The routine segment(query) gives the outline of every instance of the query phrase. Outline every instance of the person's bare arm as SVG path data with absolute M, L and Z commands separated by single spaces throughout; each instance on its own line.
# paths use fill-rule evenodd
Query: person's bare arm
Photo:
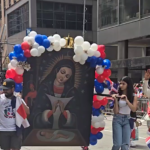
M 114 114 L 118 114 L 119 113 L 118 102 L 117 98 L 115 97 L 118 95 L 115 94 L 111 96 L 113 97 L 115 103 L 114 104 L 114 110 L 113 108 Z

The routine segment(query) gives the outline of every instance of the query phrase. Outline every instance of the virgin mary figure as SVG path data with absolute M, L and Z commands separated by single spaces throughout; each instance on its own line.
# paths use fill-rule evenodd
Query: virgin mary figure
M 62 58 L 58 58 L 51 62 L 47 68 L 46 68 L 44 73 L 42 74 L 40 82 L 36 100 L 32 115 L 33 117 L 33 124 L 34 128 L 47 128 L 52 129 L 75 128 L 77 123 L 76 119 L 79 114 L 78 107 L 79 109 L 80 99 L 77 89 L 79 85 L 80 81 L 80 69 L 78 65 L 74 63 L 71 57 L 69 55 L 66 59 L 65 56 L 60 57 Z

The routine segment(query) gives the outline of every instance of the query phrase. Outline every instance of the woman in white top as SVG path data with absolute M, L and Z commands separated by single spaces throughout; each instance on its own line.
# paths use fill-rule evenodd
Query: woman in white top
M 122 78 L 119 84 L 119 88 L 117 96 L 116 94 L 111 97 L 113 97 L 115 101 L 114 108 L 114 114 L 112 126 L 113 128 L 113 145 L 112 150 L 119 150 L 121 147 L 121 150 L 129 150 L 130 142 L 131 131 L 129 122 L 131 110 L 132 112 L 136 112 L 137 106 L 137 98 L 138 97 L 134 96 L 134 91 L 132 81 L 130 77 L 129 77 L 126 76 Z
M 148 83 L 150 79 L 150 69 L 148 69 L 145 73 L 143 85 L 143 92 L 146 97 L 150 98 L 150 88 L 148 84 Z M 150 136 L 150 102 L 148 102 L 148 107 L 147 114 L 144 119 L 147 121 L 148 133 Z

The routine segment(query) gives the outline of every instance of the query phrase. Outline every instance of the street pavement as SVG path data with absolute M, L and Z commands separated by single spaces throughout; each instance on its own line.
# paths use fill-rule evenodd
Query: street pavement
M 103 138 L 100 140 L 99 141 L 97 145 L 95 146 L 89 146 L 90 150 L 111 150 L 112 146 L 112 117 L 110 116 L 106 116 L 105 120 L 106 122 L 106 126 L 104 131 L 103 132 Z M 147 127 L 145 122 L 142 123 L 144 124 L 140 127 L 139 128 L 139 141 L 135 142 L 137 143 L 137 146 L 134 148 L 129 149 L 132 150 L 148 150 L 150 149 L 146 146 L 145 139 L 145 138 L 149 136 L 146 134 L 147 130 Z M 22 150 L 81 150 L 81 148 L 79 147 L 23 147 Z

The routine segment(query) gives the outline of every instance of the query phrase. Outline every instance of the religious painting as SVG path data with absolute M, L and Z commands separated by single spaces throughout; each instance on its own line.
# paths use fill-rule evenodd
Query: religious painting
M 50 53 L 46 52 L 40 57 L 28 59 L 32 69 L 29 71 L 24 73 L 24 81 L 23 96 L 27 104 L 30 108 L 30 114 L 28 118 L 30 124 L 30 128 L 24 130 L 23 145 L 27 146 L 78 146 L 89 145 L 90 130 L 92 109 L 92 103 L 94 84 L 93 80 L 94 78 L 94 69 L 89 66 L 88 64 L 82 65 L 73 61 L 73 57 L 74 53 L 73 49 L 65 48 L 58 52 L 55 51 Z

